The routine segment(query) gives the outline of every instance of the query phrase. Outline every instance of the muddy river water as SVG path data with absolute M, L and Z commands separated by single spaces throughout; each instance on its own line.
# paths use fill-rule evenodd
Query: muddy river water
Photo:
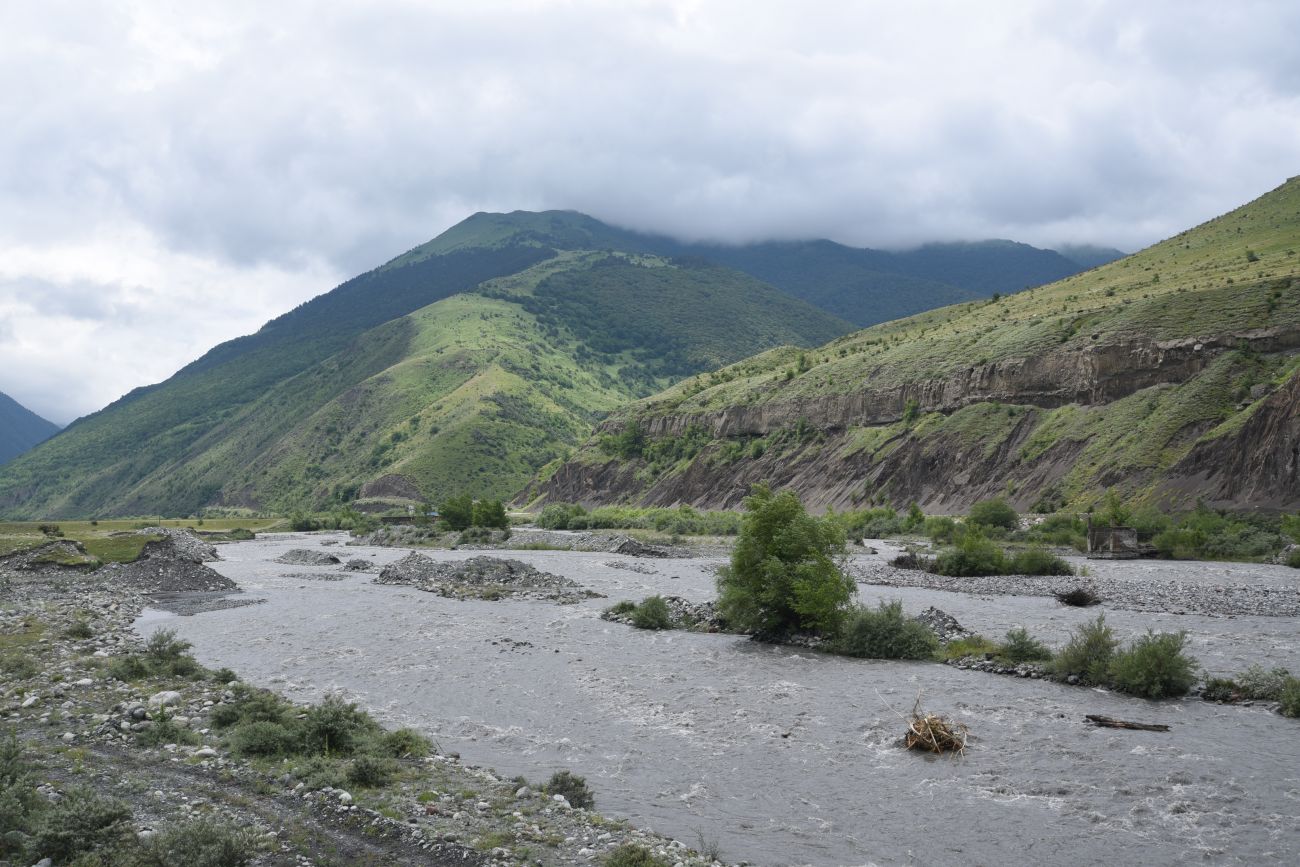
M 191 642 L 203 664 L 232 667 L 246 679 L 306 702 L 338 689 L 391 724 L 416 727 L 465 760 L 538 781 L 565 767 L 587 778 L 600 810 L 697 846 L 716 843 L 726 860 L 768 865 L 961 864 L 1280 864 L 1300 861 L 1300 724 L 1259 707 L 1220 706 L 1193 699 L 1157 703 L 1095 690 L 966 671 L 936 664 L 852 660 L 757 644 L 736 636 L 642 631 L 598 619 L 607 604 L 657 593 L 710 600 L 717 559 L 637 559 L 596 552 L 502 552 L 608 596 L 573 605 L 517 601 L 456 601 L 407 587 L 372 585 L 372 574 L 273 563 L 284 551 L 334 542 L 331 552 L 384 564 L 407 554 L 403 549 L 342 547 L 343 536 L 283 534 L 220 547 L 224 560 L 211 565 L 266 603 L 186 617 L 147 612 L 138 627 L 147 633 L 164 621 Z M 1152 628 L 1188 630 L 1193 654 L 1212 672 L 1234 672 L 1255 661 L 1300 670 L 1300 624 L 1296 618 L 1198 616 L 1107 610 L 1107 621 L 1126 639 Z M 1095 615 L 1042 597 L 998 596 L 860 585 L 861 599 L 901 598 L 910 612 L 935 604 L 975 631 L 994 637 L 1019 624 L 1058 647 L 1074 625 Z M 920 693 L 924 707 L 968 723 L 974 738 L 964 758 L 931 758 L 899 749 L 902 719 Z M 1170 734 L 1096 729 L 1082 720 L 1089 713 L 1172 726 Z M 1245 580 L 1223 564 L 1176 564 L 1191 581 Z M 1295 585 L 1291 570 L 1261 568 L 1249 580 Z M 1135 564 L 1105 564 L 1106 574 L 1143 574 Z M 474 551 L 421 551 L 437 559 L 464 559 Z

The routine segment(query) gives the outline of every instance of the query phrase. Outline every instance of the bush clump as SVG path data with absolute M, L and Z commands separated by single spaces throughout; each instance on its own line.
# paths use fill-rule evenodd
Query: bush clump
M 1000 497 L 978 502 L 971 507 L 968 519 L 971 524 L 988 528 L 997 528 L 1008 531 L 1013 531 L 1019 528 L 1020 517 L 1016 510 Z
M 256 853 L 256 841 L 254 833 L 247 829 L 235 829 L 224 823 L 205 817 L 171 825 L 145 844 L 127 860 L 130 867 L 174 867 L 179 864 L 188 867 L 242 867 L 250 862 Z
M 1282 715 L 1293 718 L 1300 717 L 1300 678 L 1288 677 L 1281 689 L 1278 698 L 1280 704 L 1279 711 Z
M 92 638 L 95 634 L 93 629 L 87 621 L 83 619 L 78 619 L 64 631 L 64 636 L 73 639 L 82 640 Z
M 264 720 L 256 720 L 242 725 L 233 733 L 232 746 L 237 753 L 255 756 L 278 756 L 292 753 L 297 745 L 297 736 L 281 723 Z
M 200 741 L 199 735 L 186 727 L 177 724 L 174 720 L 167 716 L 164 710 L 159 709 L 157 717 L 151 722 L 149 726 L 137 735 L 137 739 L 141 744 L 149 746 L 158 746 L 168 744 L 174 744 L 197 745 Z
M 1277 667 L 1267 670 L 1257 664 L 1251 666 L 1236 677 L 1236 683 L 1245 698 L 1255 700 L 1278 701 L 1288 680 L 1292 679 L 1287 668 Z
M 833 636 L 837 631 L 856 586 L 839 568 L 846 551 L 843 533 L 833 520 L 810 517 L 793 491 L 774 492 L 765 484 L 758 484 L 744 502 L 746 513 L 729 565 L 720 570 L 718 578 L 719 609 L 723 616 L 742 631 L 771 636 L 782 636 L 797 631 Z
M 1008 560 L 1000 547 L 977 531 L 971 530 L 962 535 L 955 548 L 944 551 L 933 560 L 931 568 L 935 573 L 952 577 L 972 577 L 1009 574 Z
M 302 722 L 302 742 L 306 752 L 326 755 L 349 754 L 355 751 L 364 737 L 377 732 L 378 726 L 364 711 L 359 710 L 355 704 L 346 702 L 340 696 L 331 694 L 319 703 L 308 708 Z
M 997 643 L 979 634 L 961 638 L 948 642 L 943 648 L 943 657 L 949 660 L 967 657 L 980 657 L 991 658 L 997 655 L 1002 648 Z
M 666 603 L 662 596 L 654 595 L 647 598 L 635 607 L 631 615 L 632 625 L 639 629 L 654 630 L 670 629 L 673 625 L 673 619 Z
M 1125 651 L 1115 656 L 1111 663 L 1109 672 L 1112 685 L 1118 690 L 1147 698 L 1156 699 L 1185 695 L 1196 682 L 1195 661 L 1183 653 L 1187 637 L 1185 632 L 1155 634 L 1150 632 L 1145 636 L 1139 638 Z
M 1094 620 L 1083 624 L 1075 629 L 1070 640 L 1058 653 L 1053 661 L 1052 670 L 1058 677 L 1076 676 L 1082 683 L 1090 685 L 1105 685 L 1109 680 L 1110 667 L 1119 643 L 1111 629 L 1105 623 L 1104 613 Z
M 1010 630 L 1006 633 L 1005 640 L 999 651 L 999 655 L 1009 662 L 1016 664 L 1028 662 L 1040 662 L 1052 659 L 1053 655 L 1051 650 L 1045 645 L 1031 636 L 1029 632 L 1023 627 L 1018 627 Z
M 670 862 L 656 856 L 646 847 L 635 844 L 624 844 L 611 852 L 604 862 L 607 867 L 670 867 Z
M 397 769 L 392 759 L 386 757 L 364 754 L 358 756 L 350 763 L 346 772 L 346 776 L 349 783 L 358 786 L 371 788 L 384 786 L 391 780 Z
M 28 851 L 40 858 L 49 858 L 58 864 L 67 863 L 79 855 L 103 849 L 113 849 L 127 842 L 132 834 L 130 807 L 123 801 L 99 796 L 90 789 L 75 788 L 43 812 L 36 823 Z
M 431 749 L 430 741 L 419 733 L 409 728 L 404 728 L 385 733 L 379 740 L 379 750 L 382 754 L 396 758 L 421 758 L 428 755 Z
M 1016 553 L 1010 558 L 1009 569 L 1010 574 L 1033 576 L 1067 576 L 1076 574 L 1074 569 L 1064 560 L 1042 549 L 1036 548 L 1029 548 Z
M 557 772 L 553 775 L 545 785 L 543 791 L 548 795 L 562 795 L 572 807 L 590 809 L 594 807 L 594 797 L 586 785 L 585 778 L 577 776 L 566 770 Z
M 881 601 L 876 610 L 861 605 L 850 611 L 838 636 L 832 644 L 834 652 L 853 657 L 887 659 L 931 659 L 938 649 L 939 643 L 932 631 L 923 625 L 904 616 L 901 600 Z
M 0 656 L 0 672 L 15 680 L 23 680 L 37 676 L 41 670 L 40 665 L 30 655 L 18 653 L 10 653 Z

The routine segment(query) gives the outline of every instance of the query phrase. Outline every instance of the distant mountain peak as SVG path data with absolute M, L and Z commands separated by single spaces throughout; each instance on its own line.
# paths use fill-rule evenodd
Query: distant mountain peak
M 0 391 L 0 464 L 4 464 L 49 438 L 59 431 L 60 427 L 29 410 L 4 393 Z

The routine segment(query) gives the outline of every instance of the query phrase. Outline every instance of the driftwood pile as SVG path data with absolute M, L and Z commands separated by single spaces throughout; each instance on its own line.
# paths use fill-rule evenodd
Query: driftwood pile
M 913 707 L 904 740 L 906 748 L 938 753 L 952 752 L 960 755 L 964 754 L 969 732 L 967 726 L 938 715 L 925 713 L 920 708 L 920 696 Z

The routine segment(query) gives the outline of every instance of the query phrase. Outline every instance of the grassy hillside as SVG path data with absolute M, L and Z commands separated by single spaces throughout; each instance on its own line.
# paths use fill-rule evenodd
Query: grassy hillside
M 297 332 L 292 339 L 269 339 L 260 347 L 222 348 L 231 358 L 192 365 L 168 383 L 100 414 L 0 474 L 0 495 L 10 516 L 47 516 L 153 513 L 184 514 L 214 503 L 283 510 L 362 500 L 437 499 L 464 489 L 501 496 L 513 493 L 546 464 L 586 437 L 597 417 L 630 400 L 666 386 L 677 378 L 782 342 L 811 345 L 848 330 L 848 325 L 734 271 L 678 267 L 658 257 L 580 251 L 558 252 L 542 247 L 548 257 L 520 271 L 487 281 L 357 334 L 338 351 L 306 365 L 281 357 L 315 335 L 342 329 L 328 313 L 354 318 L 361 293 L 320 299 L 261 334 Z M 273 369 L 245 400 L 231 401 L 223 373 L 240 374 L 261 358 Z M 406 268 L 429 269 L 438 259 L 423 258 L 344 286 L 403 287 L 417 282 L 396 282 Z M 164 420 L 150 435 L 133 415 L 142 410 Z M 525 246 L 507 243 L 507 267 L 513 267 Z M 375 297 L 371 306 L 391 310 L 394 301 Z
M 764 474 L 803 485 L 823 503 L 839 505 L 879 497 L 903 504 L 914 498 L 935 509 L 957 508 L 983 495 L 1008 494 L 1024 507 L 1042 500 L 1086 504 L 1104 487 L 1119 485 L 1136 498 L 1184 502 L 1218 485 L 1182 479 L 1178 466 L 1204 438 L 1232 434 L 1294 380 L 1300 342 L 1300 180 L 1294 179 L 1259 200 L 1126 258 L 1027 292 L 935 310 L 847 335 L 807 354 L 769 353 L 683 383 L 631 407 L 607 426 L 611 431 L 634 422 L 664 437 L 681 438 L 687 430 L 707 430 L 710 440 L 687 459 L 647 472 L 633 460 L 618 489 L 601 493 L 583 481 L 599 465 L 604 479 L 616 470 L 594 439 L 547 491 L 552 498 L 616 499 L 717 505 L 731 496 L 732 484 L 717 488 L 720 480 Z
M 52 436 L 59 430 L 58 426 L 33 413 L 3 393 L 0 393 L 0 464 L 5 463 Z

